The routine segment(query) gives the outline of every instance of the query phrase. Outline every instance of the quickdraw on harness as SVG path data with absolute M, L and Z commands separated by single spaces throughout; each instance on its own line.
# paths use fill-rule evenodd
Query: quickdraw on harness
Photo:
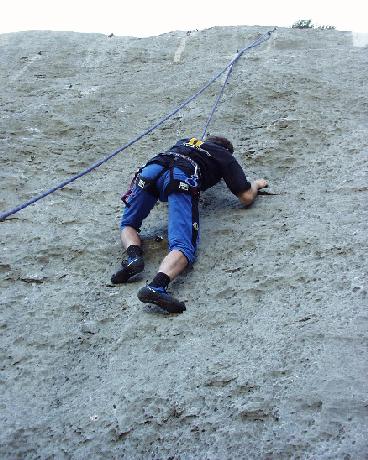
M 188 156 L 176 152 L 168 151 L 159 154 L 143 166 L 138 169 L 135 174 L 128 190 L 121 198 L 127 207 L 129 207 L 128 199 L 132 194 L 135 187 L 138 187 L 157 197 L 159 196 L 159 192 L 157 189 L 156 184 L 158 180 L 169 169 L 170 175 L 169 183 L 165 190 L 166 195 L 179 192 L 191 194 L 194 198 L 199 199 L 200 191 L 200 170 L 198 164 Z M 178 158 L 190 163 L 193 169 L 193 174 L 184 181 L 182 180 L 175 179 L 174 172 L 175 163 Z M 156 163 L 160 164 L 164 167 L 157 176 L 153 178 L 146 178 L 141 175 L 141 173 L 145 166 Z M 209 152 L 208 152 L 200 147 L 204 142 L 192 137 L 188 142 L 183 145 L 194 148 L 211 156 Z

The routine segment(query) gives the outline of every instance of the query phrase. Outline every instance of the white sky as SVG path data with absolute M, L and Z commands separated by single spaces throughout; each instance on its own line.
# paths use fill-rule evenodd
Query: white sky
M 335 0 L 226 0 L 219 2 L 215 0 L 102 0 L 2 0 L 0 11 L 0 33 L 30 30 L 58 30 L 84 32 L 98 32 L 106 34 L 145 36 L 154 35 L 175 30 L 187 30 L 202 29 L 218 25 L 259 25 L 289 27 L 298 19 L 311 19 L 315 25 L 333 25 L 339 30 L 351 30 L 355 32 L 368 32 L 368 2 L 361 0 L 340 1 Z

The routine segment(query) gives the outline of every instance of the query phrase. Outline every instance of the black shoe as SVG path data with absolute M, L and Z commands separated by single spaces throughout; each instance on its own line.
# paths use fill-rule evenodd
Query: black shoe
M 148 285 L 143 287 L 138 291 L 137 295 L 140 301 L 144 303 L 152 303 L 159 306 L 161 308 L 170 313 L 181 313 L 186 310 L 184 302 L 181 302 L 168 293 L 167 293 L 165 288 L 159 287 L 153 287 Z
M 111 280 L 111 284 L 118 284 L 125 283 L 131 279 L 131 278 L 140 273 L 144 270 L 144 261 L 142 256 L 138 256 L 140 257 L 130 258 L 126 261 L 122 261 L 121 267 L 117 272 L 112 275 Z

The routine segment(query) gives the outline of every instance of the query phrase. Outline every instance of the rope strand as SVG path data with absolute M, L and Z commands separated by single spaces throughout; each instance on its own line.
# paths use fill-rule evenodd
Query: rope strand
M 231 65 L 226 76 L 226 78 L 219 93 L 206 124 L 202 135 L 201 140 L 204 140 L 205 137 L 210 123 L 211 122 L 215 112 L 222 97 L 224 93 L 225 88 L 227 84 L 233 69 L 233 65 Z

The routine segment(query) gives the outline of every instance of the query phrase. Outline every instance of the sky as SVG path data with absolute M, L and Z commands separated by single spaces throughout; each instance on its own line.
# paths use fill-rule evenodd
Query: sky
M 346 30 L 368 33 L 367 1 L 359 0 L 340 1 L 336 0 L 227 0 L 219 2 L 212 0 L 98 0 L 2 0 L 0 16 L 0 33 L 34 30 L 44 30 L 90 32 L 141 37 L 155 35 L 176 30 L 199 30 L 215 26 L 257 25 L 287 27 L 301 19 L 311 19 L 314 25 L 333 25 L 339 30 Z

